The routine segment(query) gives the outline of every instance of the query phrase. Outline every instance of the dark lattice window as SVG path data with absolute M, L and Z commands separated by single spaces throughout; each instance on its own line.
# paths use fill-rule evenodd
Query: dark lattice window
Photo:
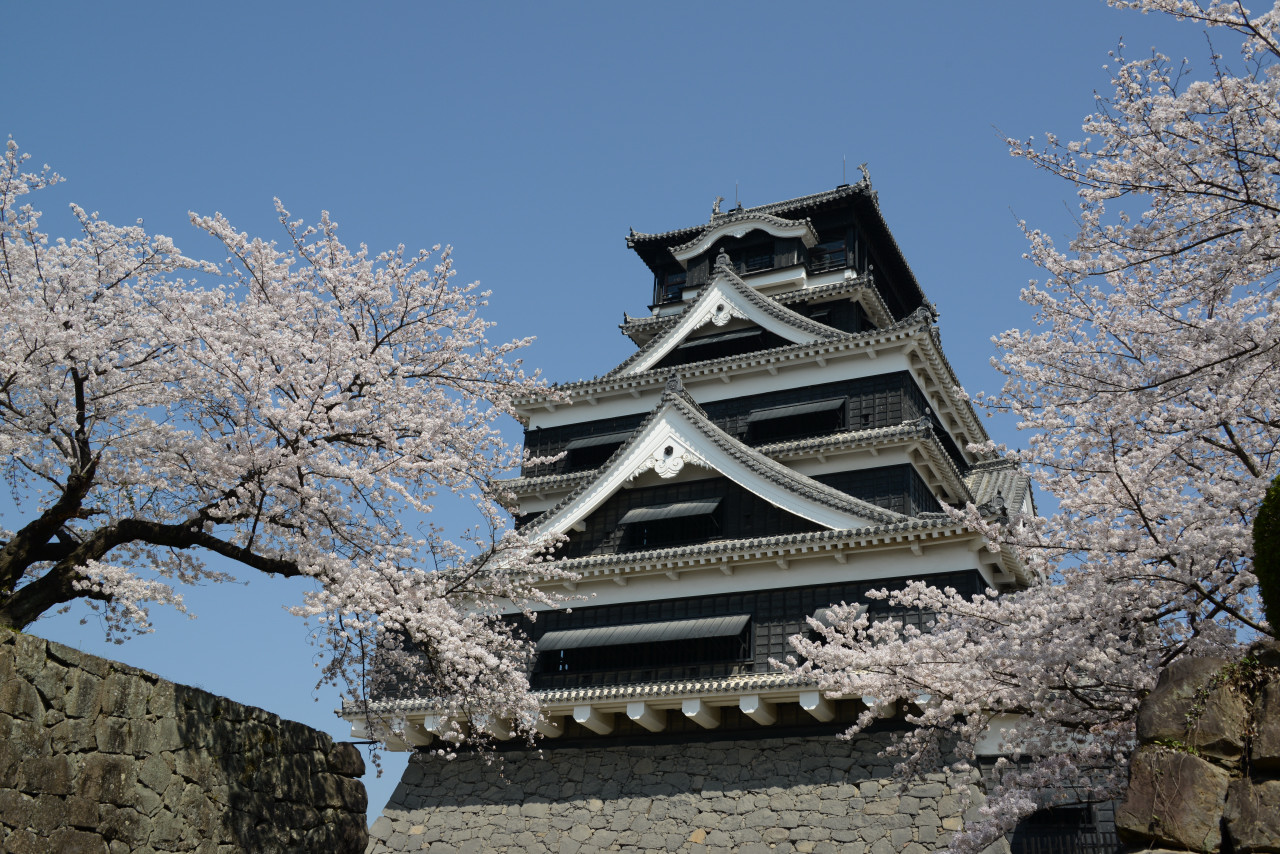
M 681 301 L 687 281 L 688 272 L 684 270 L 668 271 L 661 276 L 661 282 L 656 302 L 662 304 Z
M 538 664 L 540 672 L 563 674 L 603 671 L 714 666 L 746 661 L 750 659 L 750 629 L 746 628 L 736 636 L 697 638 L 642 644 L 631 644 L 558 650 L 540 654 Z
M 809 252 L 809 259 L 808 268 L 811 273 L 818 273 L 847 266 L 848 256 L 845 239 L 841 238 L 817 244 Z
M 669 547 L 718 539 L 739 539 L 818 530 L 819 526 L 773 505 L 726 478 L 707 479 L 625 490 L 616 493 L 584 520 L 584 531 L 571 531 L 561 553 L 565 558 Z M 710 501 L 717 501 L 714 512 L 655 518 L 627 514 L 648 508 Z
M 817 322 L 845 332 L 860 333 L 874 328 L 861 304 L 856 301 L 845 300 L 832 302 L 819 303 L 801 310 L 804 314 Z
M 697 500 L 636 507 L 622 517 L 620 524 L 626 527 L 623 550 L 630 551 L 670 547 L 715 539 L 719 534 L 721 527 L 717 514 L 720 502 L 716 497 Z
M 743 274 L 750 274 L 767 270 L 773 269 L 775 258 L 773 243 L 747 247 L 743 252 L 740 267 Z
M 1122 850 L 1111 819 L 1110 804 L 1074 804 L 1043 809 L 1024 819 L 1009 835 L 1010 854 L 1113 854 Z
M 843 429 L 847 402 L 846 398 L 829 398 L 825 400 L 755 410 L 747 416 L 748 430 L 748 441 L 753 445 L 820 435 L 837 432 Z
M 745 328 L 691 338 L 681 343 L 657 363 L 656 367 L 668 367 L 723 358 L 782 347 L 792 343 L 773 333 L 760 327 Z
M 725 431 L 750 444 L 757 444 L 822 435 L 841 430 L 854 430 L 892 426 L 921 418 L 929 410 L 924 395 L 908 372 L 903 371 L 871 377 L 782 390 L 759 395 L 708 402 L 702 406 L 709 418 Z M 579 441 L 619 433 L 628 434 L 640 424 L 646 412 L 525 432 L 526 448 L 531 456 L 552 456 L 574 445 L 573 452 L 584 445 Z M 791 422 L 753 428 L 752 415 L 757 411 L 843 397 L 846 402 L 839 415 L 801 418 Z M 556 464 L 524 468 L 524 476 L 565 473 L 596 467 L 613 452 L 602 449 L 594 452 L 570 453 Z M 963 474 L 968 466 L 958 448 L 935 419 L 935 427 L 944 448 Z M 757 415 L 755 421 L 770 420 Z M 615 437 L 615 449 L 622 438 Z
M 941 508 L 938 502 L 911 464 L 898 465 L 818 475 L 814 479 L 852 496 L 892 511 L 914 516 L 924 512 L 939 512 Z
M 534 641 L 551 632 L 733 615 L 750 615 L 749 627 L 742 635 L 732 638 L 707 638 L 708 643 L 686 650 L 679 647 L 692 641 L 676 641 L 672 647 L 645 653 L 638 649 L 604 651 L 569 655 L 541 655 L 531 681 L 536 689 L 598 684 L 623 684 L 674 679 L 714 677 L 746 672 L 772 672 L 769 658 L 782 659 L 793 653 L 787 639 L 810 630 L 805 619 L 820 609 L 841 602 L 867 604 L 872 619 L 896 619 L 926 631 L 933 615 L 914 610 L 889 607 L 882 599 L 867 600 L 864 595 L 867 590 L 902 587 L 906 579 L 838 583 L 805 587 L 724 593 L 714 595 L 580 607 L 570 611 L 542 612 L 534 623 L 513 617 Z M 926 577 L 938 587 L 952 587 L 965 596 L 980 592 L 985 585 L 977 569 Z

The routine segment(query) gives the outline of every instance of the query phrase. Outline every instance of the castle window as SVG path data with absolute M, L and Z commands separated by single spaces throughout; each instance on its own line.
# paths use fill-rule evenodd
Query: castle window
M 623 515 L 618 524 L 626 527 L 626 551 L 668 547 L 712 539 L 719 534 L 720 526 L 715 514 L 721 499 L 717 497 L 669 503 L 633 508 Z
M 817 273 L 845 267 L 847 259 L 846 240 L 840 239 L 817 244 L 810 250 L 808 267 L 810 272 Z
M 668 357 L 662 361 L 664 365 L 684 364 L 740 355 L 764 348 L 772 342 L 765 337 L 763 329 L 757 327 L 716 333 L 689 339 L 678 345 Z
M 774 265 L 774 252 L 771 244 L 748 247 L 743 254 L 742 268 L 744 275 L 772 269 Z
M 789 405 L 752 410 L 746 420 L 749 432 L 749 441 L 754 444 L 820 435 L 843 429 L 846 398 L 840 397 Z
M 567 673 L 697 665 L 744 661 L 750 658 L 749 635 L 750 615 L 738 614 L 692 619 L 594 627 L 547 632 L 536 644 L 540 670 L 545 673 Z
M 683 294 L 683 290 L 687 281 L 687 271 L 680 270 L 666 273 L 663 278 L 658 302 L 662 304 L 681 301 Z
M 566 471 L 578 471 L 596 468 L 603 464 L 634 431 L 623 431 L 582 437 L 572 440 L 565 445 L 565 449 L 568 453 Z

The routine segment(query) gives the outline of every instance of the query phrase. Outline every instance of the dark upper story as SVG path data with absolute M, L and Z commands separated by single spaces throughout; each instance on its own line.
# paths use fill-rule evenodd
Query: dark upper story
M 590 606 L 541 613 L 535 623 L 521 617 L 511 618 L 536 645 L 537 655 L 531 676 L 533 686 L 538 689 L 615 685 L 775 672 L 769 659 L 783 659 L 793 652 L 787 638 L 812 630 L 805 619 L 836 603 L 865 604 L 874 618 L 890 617 L 928 631 L 930 613 L 893 607 L 882 598 L 865 599 L 867 590 L 901 588 L 906 580 L 875 581 L 844 581 L 828 584 Z M 939 587 L 949 586 L 966 595 L 977 594 L 986 586 L 976 569 L 960 570 L 930 578 Z
M 557 551 L 558 556 L 568 558 L 621 554 L 717 542 L 820 531 L 822 526 L 779 507 L 725 477 L 714 477 L 619 490 L 572 530 L 565 532 L 567 540 Z M 901 464 L 816 475 L 812 479 L 852 497 L 909 517 L 939 512 L 942 507 L 911 464 Z M 517 520 L 523 525 L 539 514 L 530 514 Z
M 895 426 L 928 415 L 934 421 L 934 432 L 963 476 L 969 466 L 958 448 L 930 410 L 926 397 L 910 373 L 902 371 L 861 378 L 786 389 L 761 394 L 705 403 L 701 408 L 720 429 L 749 445 L 758 446 L 783 441 L 813 438 L 849 431 Z M 531 457 L 549 457 L 565 453 L 556 463 L 524 467 L 522 476 L 532 477 L 592 470 L 604 463 L 638 427 L 648 413 L 574 423 L 557 427 L 527 429 L 524 436 L 525 448 Z
M 739 275 L 746 276 L 789 267 L 804 266 L 811 274 L 849 268 L 859 276 L 873 270 L 878 292 L 895 319 L 903 319 L 927 300 L 881 216 L 874 193 L 865 181 L 855 185 L 843 185 L 833 190 L 776 203 L 714 214 L 708 223 L 658 234 L 631 233 L 627 241 L 654 274 L 653 307 L 682 301 L 685 289 L 698 288 L 710 280 L 717 254 L 724 249 Z

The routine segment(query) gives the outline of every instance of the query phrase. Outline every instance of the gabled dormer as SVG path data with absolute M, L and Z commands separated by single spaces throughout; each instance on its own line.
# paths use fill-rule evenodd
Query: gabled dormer
M 721 255 L 717 260 L 714 276 L 694 300 L 683 309 L 679 318 L 606 376 L 630 376 L 658 368 L 719 358 L 794 344 L 809 344 L 843 337 L 840 331 L 782 305 L 752 289 L 732 268 L 727 256 Z
M 854 529 L 903 521 L 907 515 L 873 505 L 776 462 L 718 428 L 673 377 L 655 409 L 592 478 L 529 524 L 529 535 L 564 534 L 570 538 L 564 554 L 628 551 L 759 533 L 766 519 L 781 532 Z M 759 514 L 758 526 L 735 534 L 724 529 L 726 524 L 740 526 L 748 523 L 752 514 Z M 739 504 L 731 516 L 717 516 L 725 502 Z M 684 484 L 680 491 L 666 488 L 675 484 Z

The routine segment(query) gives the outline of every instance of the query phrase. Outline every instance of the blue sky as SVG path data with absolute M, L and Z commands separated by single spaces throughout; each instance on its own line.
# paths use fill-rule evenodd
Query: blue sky
M 214 246 L 187 223 L 187 212 L 221 212 L 250 234 L 280 238 L 271 198 L 308 220 L 329 209 L 348 241 L 375 249 L 453 244 L 460 278 L 490 287 L 495 338 L 538 337 L 524 358 L 555 382 L 603 373 L 628 355 L 632 345 L 616 330 L 624 311 L 645 312 L 652 277 L 623 243 L 628 230 L 661 231 L 704 222 L 717 194 L 750 206 L 833 188 L 867 161 L 884 215 L 926 292 L 940 309 L 944 345 L 966 389 L 995 390 L 990 335 L 1028 321 L 1016 294 L 1036 272 L 1022 258 L 1021 218 L 1062 238 L 1070 234 L 1071 189 L 1008 155 L 1001 136 L 1073 135 L 1109 79 L 1102 67 L 1123 36 L 1134 58 L 1153 47 L 1204 66 L 1205 38 L 1193 27 L 1087 2 L 999 3 L 363 3 L 21 3 L 4 7 L 5 49 L 0 55 L 0 130 L 68 180 L 39 199 L 46 232 L 68 233 L 70 200 L 121 224 L 143 218 L 150 231 L 171 235 L 187 254 L 221 260 Z M 333 692 L 318 692 L 306 628 L 281 607 L 300 598 L 300 584 L 245 576 L 248 584 L 192 591 L 187 598 L 198 620 L 159 613 L 157 634 L 105 648 L 98 625 L 79 626 L 80 610 L 35 624 L 35 633 L 128 662 L 344 736 Z M 386 801 L 401 764 L 392 755 L 383 781 L 368 780 L 373 814 Z M 1012 423 L 990 422 L 995 438 L 1018 444 Z M 22 512 L 6 504 L 1 511 L 11 528 Z

